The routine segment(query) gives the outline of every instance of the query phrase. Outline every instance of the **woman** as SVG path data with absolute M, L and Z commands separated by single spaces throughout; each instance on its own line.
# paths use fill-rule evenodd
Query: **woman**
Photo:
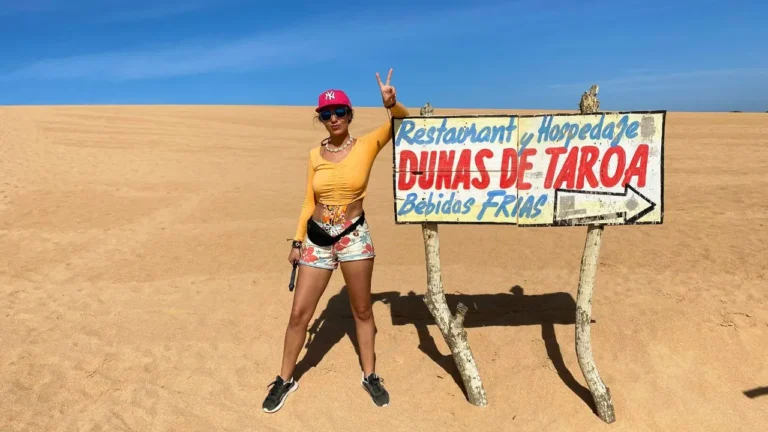
M 309 152 L 306 193 L 288 261 L 300 265 L 289 323 L 286 330 L 281 372 L 276 378 L 263 404 L 263 411 L 271 413 L 280 409 L 288 395 L 298 388 L 298 382 L 293 379 L 293 373 L 299 353 L 304 343 L 309 322 L 334 270 L 340 266 L 347 287 L 355 323 L 362 370 L 362 385 L 377 406 L 386 406 L 389 402 L 389 395 L 375 371 L 374 343 L 376 330 L 371 305 L 371 280 L 375 254 L 362 206 L 373 161 L 381 150 L 391 139 L 391 126 L 388 121 L 363 137 L 353 138 L 348 129 L 354 114 L 349 98 L 341 90 L 329 90 L 320 94 L 316 111 L 330 136 Z M 385 84 L 376 72 L 384 106 L 396 117 L 408 116 L 408 110 L 396 100 L 396 91 L 390 84 L 392 73 L 391 68 Z

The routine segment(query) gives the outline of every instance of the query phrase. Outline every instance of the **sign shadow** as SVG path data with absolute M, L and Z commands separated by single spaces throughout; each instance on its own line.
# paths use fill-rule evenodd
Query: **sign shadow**
M 745 396 L 746 396 L 753 399 L 762 396 L 768 396 L 768 386 L 764 387 L 757 387 L 753 389 L 747 390 L 743 392 Z
M 589 389 L 580 384 L 565 364 L 554 328 L 555 324 L 575 326 L 576 303 L 570 294 L 562 292 L 536 295 L 525 295 L 522 287 L 515 285 L 508 293 L 488 294 L 445 294 L 450 310 L 455 311 L 457 303 L 462 302 L 469 310 L 465 317 L 464 329 L 493 326 L 521 326 L 534 325 L 541 326 L 541 336 L 548 356 L 561 380 L 596 413 L 596 408 Z M 297 364 L 293 375 L 297 380 L 311 369 L 319 365 L 326 354 L 345 337 L 349 337 L 359 360 L 359 348 L 356 340 L 355 325 L 345 285 L 339 292 L 330 298 L 325 308 L 308 329 L 309 336 L 305 345 L 306 353 Z M 416 329 L 419 341 L 418 348 L 448 374 L 467 397 L 460 374 L 451 354 L 441 354 L 427 327 L 436 325 L 423 300 L 424 296 L 411 291 L 406 295 L 392 291 L 372 294 L 372 303 L 381 302 L 389 305 L 392 324 L 396 326 L 413 325 Z
M 446 294 L 446 300 L 451 311 L 455 311 L 458 303 L 462 303 L 469 309 L 464 320 L 464 329 L 494 326 L 520 326 L 535 325 L 541 327 L 541 335 L 547 355 L 560 379 L 581 399 L 596 412 L 592 396 L 589 389 L 580 384 L 566 366 L 554 329 L 555 324 L 575 326 L 576 303 L 570 294 L 562 292 L 536 295 L 525 295 L 522 286 L 514 285 L 508 293 L 488 294 Z M 423 295 L 417 295 L 412 291 L 405 296 L 387 296 L 386 299 L 390 304 L 393 325 L 415 325 L 419 338 L 419 349 L 451 375 L 454 381 L 464 392 L 462 379 L 451 354 L 441 354 L 429 332 L 427 326 L 436 325 L 423 300 Z

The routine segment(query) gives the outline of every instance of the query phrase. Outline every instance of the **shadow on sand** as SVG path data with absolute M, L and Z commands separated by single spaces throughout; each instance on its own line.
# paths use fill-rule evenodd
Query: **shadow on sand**
M 534 325 L 541 326 L 541 334 L 547 354 L 562 381 L 596 413 L 596 409 L 590 391 L 578 382 L 566 366 L 554 330 L 554 324 L 575 326 L 575 301 L 569 293 L 554 293 L 538 295 L 525 295 L 521 286 L 514 286 L 509 293 L 470 295 L 456 294 L 445 294 L 451 311 L 456 311 L 456 305 L 460 302 L 469 308 L 464 323 L 465 328 L 496 326 L 519 326 Z M 346 287 L 342 287 L 341 291 L 330 298 L 326 307 L 310 327 L 306 354 L 297 364 L 294 375 L 298 379 L 310 369 L 318 365 L 331 348 L 345 337 L 349 337 L 359 358 L 359 350 L 356 342 L 355 327 Z M 451 354 L 441 354 L 427 327 L 436 324 L 423 301 L 423 295 L 417 295 L 412 291 L 404 296 L 397 292 L 373 293 L 372 302 L 381 302 L 389 305 L 393 325 L 414 325 L 419 339 L 418 348 L 451 376 L 457 385 L 467 397 L 459 372 Z
M 746 396 L 753 399 L 761 396 L 765 396 L 768 395 L 768 387 L 758 387 L 753 389 L 747 390 L 743 392 Z

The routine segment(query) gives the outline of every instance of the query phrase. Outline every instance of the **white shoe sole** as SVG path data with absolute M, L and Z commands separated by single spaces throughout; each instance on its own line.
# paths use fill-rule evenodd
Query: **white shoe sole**
M 299 385 L 298 381 L 295 381 L 293 386 L 291 388 L 283 397 L 277 407 L 272 410 L 267 410 L 266 408 L 262 408 L 265 413 L 272 413 L 276 412 L 281 409 L 289 395 L 294 392 L 298 389 Z

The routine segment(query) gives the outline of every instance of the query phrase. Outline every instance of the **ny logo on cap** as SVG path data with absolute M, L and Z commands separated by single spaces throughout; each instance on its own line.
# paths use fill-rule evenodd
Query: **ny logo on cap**
M 335 99 L 335 95 L 334 91 L 329 91 L 325 93 L 325 99 L 327 100 L 331 100 Z

